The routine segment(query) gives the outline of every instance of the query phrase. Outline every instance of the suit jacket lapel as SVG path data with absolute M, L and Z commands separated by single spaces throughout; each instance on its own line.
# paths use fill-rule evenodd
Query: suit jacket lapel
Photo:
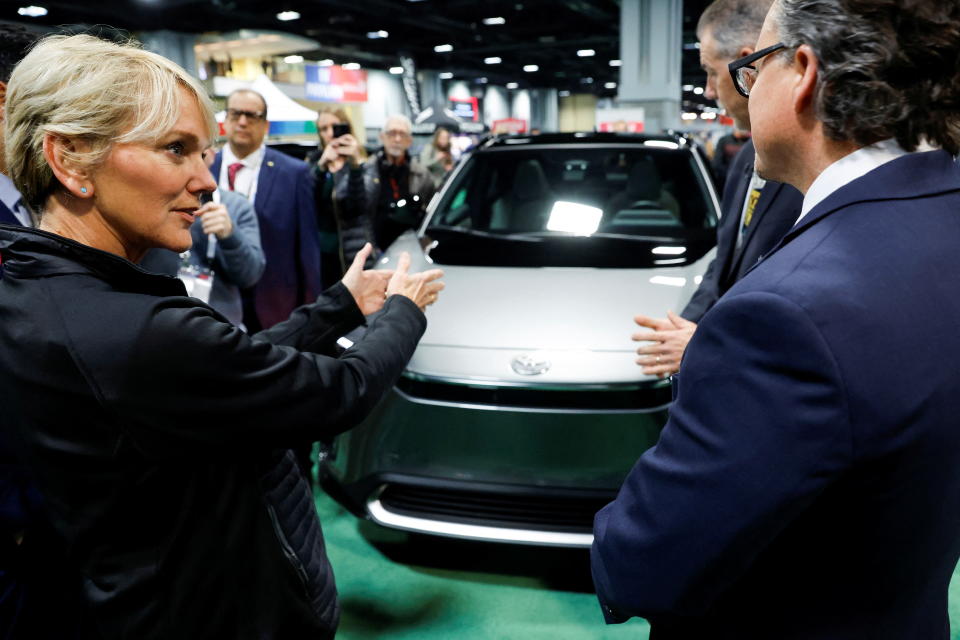
M 0 201 L 0 224 L 4 224 L 22 226 L 21 222 L 17 218 L 11 210 L 6 207 L 7 206 Z
M 771 204 L 775 199 L 783 187 L 782 183 L 768 183 L 763 189 L 754 210 L 750 226 L 747 229 L 739 247 L 737 249 L 730 267 L 729 275 L 732 279 L 739 270 L 748 246 L 756 234 L 756 231 L 760 224 L 762 217 Z
M 223 158 L 223 152 L 221 151 L 216 154 L 215 159 L 213 163 L 210 168 L 211 173 L 214 179 L 219 185 L 220 179 L 220 175 Z
M 267 204 L 270 200 L 273 187 L 275 182 L 276 172 L 273 156 L 276 152 L 271 149 L 267 148 L 259 170 L 254 206 L 258 213 L 267 211 Z

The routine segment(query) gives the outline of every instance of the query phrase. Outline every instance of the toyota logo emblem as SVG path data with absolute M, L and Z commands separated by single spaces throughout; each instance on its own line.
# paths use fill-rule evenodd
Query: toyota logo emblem
M 551 361 L 528 354 L 519 354 L 511 360 L 511 367 L 516 374 L 525 375 L 538 375 L 547 372 L 551 366 Z

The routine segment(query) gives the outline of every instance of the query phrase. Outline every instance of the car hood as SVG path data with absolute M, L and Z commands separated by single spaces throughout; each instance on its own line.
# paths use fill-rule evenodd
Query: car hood
M 645 269 L 541 268 L 443 266 L 446 287 L 435 304 L 427 309 L 428 327 L 407 370 L 427 376 L 477 380 L 511 380 L 535 383 L 627 382 L 643 379 L 632 355 L 638 345 L 630 337 L 639 328 L 632 319 L 637 313 L 662 318 L 668 309 L 679 313 L 695 290 L 713 255 L 712 251 L 702 259 L 686 267 Z M 412 256 L 411 272 L 434 267 L 424 255 L 416 237 L 409 233 L 398 240 L 380 262 L 386 268 L 392 267 L 401 251 L 408 251 Z M 537 374 L 518 373 L 511 362 L 518 356 L 527 356 L 527 360 L 550 362 L 548 370 Z

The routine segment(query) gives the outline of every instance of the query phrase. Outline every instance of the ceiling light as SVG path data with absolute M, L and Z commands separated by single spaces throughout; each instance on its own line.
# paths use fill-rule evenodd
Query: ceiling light
M 334 66 L 334 61 L 331 59 L 323 59 L 318 62 L 318 65 L 322 67 Z
M 48 14 L 48 10 L 44 7 L 31 5 L 26 7 L 20 7 L 18 10 L 18 14 L 22 16 L 33 17 L 40 17 L 44 16 Z
M 539 70 L 539 66 L 535 64 L 530 64 L 528 65 L 524 65 L 523 67 L 523 71 L 528 72 L 535 72 Z
M 682 86 L 682 91 L 692 92 L 695 86 L 690 84 L 686 84 Z
M 616 82 L 608 82 L 603 85 L 607 89 L 614 89 L 618 86 Z
M 705 112 L 700 114 L 700 118 L 704 120 L 713 120 L 717 118 L 717 114 L 715 113 L 709 112 Z
M 449 44 L 443 44 L 434 46 L 434 51 L 438 53 L 444 53 L 453 51 L 453 45 Z
M 577 51 L 577 57 L 590 57 L 595 55 L 595 51 L 592 49 L 582 49 Z
M 571 95 L 571 91 L 563 90 L 558 92 L 558 96 L 561 97 L 568 97 Z
M 581 78 L 581 83 L 585 84 L 589 84 L 593 83 L 593 78 L 591 77 Z
M 500 57 L 494 56 L 495 57 L 490 57 L 484 58 L 484 63 L 487 64 L 499 64 L 503 61 Z
M 283 58 L 283 61 L 288 64 L 293 64 L 302 63 L 304 60 L 303 56 L 299 55 L 290 55 Z
M 622 66 L 622 61 L 618 59 L 614 59 L 609 61 L 609 66 L 614 67 L 618 67 Z
M 511 82 L 506 84 L 506 88 L 509 89 L 518 89 L 519 85 L 515 82 Z
M 277 19 L 281 21 L 291 21 L 299 19 L 301 16 L 299 12 L 293 11 L 284 11 L 276 14 Z
M 404 70 L 403 67 L 399 66 L 389 67 L 389 72 L 390 74 L 399 75 L 403 74 Z
M 696 113 L 690 112 L 684 112 L 681 116 L 682 121 L 683 120 L 695 120 L 699 117 Z
M 381 39 L 388 38 L 389 34 L 386 30 L 379 30 L 374 32 L 367 32 L 366 37 L 369 39 Z
M 488 25 L 501 25 L 505 24 L 505 19 L 502 17 L 494 17 L 490 18 L 483 19 L 483 24 Z
M 701 87 L 696 87 L 693 89 L 693 93 L 697 95 L 701 95 L 704 93 L 704 89 Z
M 358 70 L 362 67 L 359 63 L 353 62 L 349 62 L 351 63 L 346 63 L 342 65 L 342 68 L 346 70 Z
M 488 82 L 488 78 L 484 77 L 479 77 L 481 78 L 477 78 L 476 82 L 481 84 L 486 83 Z
M 452 79 L 454 74 L 450 72 L 442 72 L 438 75 L 440 79 Z

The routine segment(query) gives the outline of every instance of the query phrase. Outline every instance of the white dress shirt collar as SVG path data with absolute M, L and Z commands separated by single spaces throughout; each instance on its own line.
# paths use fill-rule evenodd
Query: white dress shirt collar
M 218 181 L 220 188 L 229 190 L 228 168 L 232 163 L 240 162 L 244 167 L 236 174 L 234 187 L 234 191 L 244 196 L 252 202 L 256 195 L 259 173 L 265 154 L 266 148 L 263 144 L 256 150 L 242 159 L 238 159 L 228 144 L 223 147 L 220 173 Z
M 863 176 L 886 163 L 908 154 L 895 140 L 891 138 L 861 148 L 829 165 L 814 181 L 806 192 L 798 222 L 811 210 L 830 195 L 847 184 Z M 916 152 L 929 151 L 933 148 L 926 144 L 919 146 Z

